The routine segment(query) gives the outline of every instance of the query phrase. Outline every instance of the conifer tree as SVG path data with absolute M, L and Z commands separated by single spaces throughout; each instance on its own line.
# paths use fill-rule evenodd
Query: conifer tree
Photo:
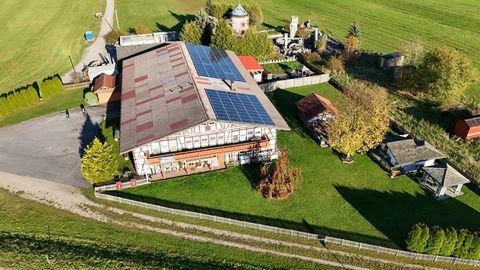
M 414 252 L 418 252 L 421 253 L 425 251 L 425 248 L 427 244 L 427 242 L 430 236 L 430 234 L 428 226 L 422 223 L 419 223 L 414 225 L 408 236 L 406 241 L 407 249 Z
M 188 22 L 184 24 L 179 36 L 180 40 L 190 43 L 199 45 L 201 42 L 202 34 L 202 30 L 199 25 L 195 22 Z
M 431 231 L 430 236 L 428 240 L 427 245 L 425 249 L 426 253 L 433 255 L 437 255 L 439 254 L 441 249 L 444 244 L 445 240 L 445 232 L 442 228 L 438 226 L 434 226 Z
M 232 29 L 225 20 L 220 20 L 218 25 L 215 30 L 212 40 L 211 46 L 218 48 L 230 50 L 234 47 L 235 41 L 235 37 L 234 37 Z
M 98 138 L 95 138 L 92 142 L 87 148 L 81 162 L 81 170 L 85 178 L 92 184 L 100 183 L 110 181 L 117 173 L 118 162 L 113 152 L 112 146 L 107 144 L 106 142 L 102 144 Z
M 439 254 L 445 256 L 451 256 L 453 253 L 455 249 L 455 246 L 457 242 L 457 232 L 455 228 L 447 228 L 445 231 L 445 240 L 443 245 L 441 249 Z

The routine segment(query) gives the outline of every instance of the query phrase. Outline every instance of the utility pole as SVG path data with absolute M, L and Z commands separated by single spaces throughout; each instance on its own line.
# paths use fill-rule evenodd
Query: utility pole
M 118 16 L 117 9 L 115 9 L 115 13 L 117 28 L 117 30 L 120 30 L 119 21 Z
M 68 56 L 73 70 L 74 72 L 74 74 L 78 81 L 78 76 L 73 63 L 71 56 L 70 55 Z
M 104 19 L 105 21 L 111 29 L 113 31 L 114 30 L 112 26 L 105 17 Z

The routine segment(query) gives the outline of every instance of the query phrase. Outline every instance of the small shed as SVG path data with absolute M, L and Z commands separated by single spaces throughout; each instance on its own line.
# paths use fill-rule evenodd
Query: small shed
M 88 41 L 93 41 L 94 39 L 94 35 L 92 31 L 86 31 L 84 34 L 84 38 Z
M 412 172 L 424 167 L 433 166 L 436 160 L 445 158 L 445 156 L 429 143 L 424 141 L 416 140 L 412 138 L 406 138 L 399 136 L 391 137 L 385 139 L 380 146 L 380 153 L 383 157 L 391 166 L 392 172 L 397 171 L 404 173 Z
M 380 68 L 385 68 L 383 69 L 399 67 L 403 66 L 404 59 L 404 55 L 402 53 L 398 52 L 394 52 L 389 54 L 381 55 L 379 59 L 379 64 Z
M 306 127 L 310 131 L 314 137 L 320 144 L 322 146 L 327 146 L 328 135 L 326 132 L 326 124 L 329 120 L 333 119 L 334 115 L 338 113 L 337 109 L 333 105 L 329 100 L 317 94 L 312 93 L 296 103 L 298 110 L 299 116 Z
M 314 74 L 309 68 L 302 64 L 299 64 L 296 69 L 297 73 L 301 76 L 303 77 L 304 76 L 309 76 L 313 74 Z
M 465 140 L 472 139 L 478 137 L 480 137 L 480 115 L 471 118 L 465 119 L 461 119 L 457 120 L 454 131 L 456 135 Z
M 262 74 L 264 70 L 263 66 L 261 66 L 257 60 L 252 56 L 238 56 L 238 57 L 242 64 L 254 79 L 257 83 L 262 81 Z
M 98 101 L 99 104 L 104 104 L 109 102 L 113 98 L 117 98 L 117 95 L 114 95 L 114 92 L 116 84 L 116 80 L 115 76 L 107 75 L 108 74 L 103 74 L 98 77 L 95 80 L 93 91 L 96 94 Z
M 435 198 L 439 199 L 443 199 L 456 197 L 462 195 L 461 188 L 462 190 L 463 185 L 471 182 L 445 161 L 442 161 L 434 166 L 422 168 L 423 173 L 423 177 L 419 180 L 419 184 L 424 188 L 432 192 Z

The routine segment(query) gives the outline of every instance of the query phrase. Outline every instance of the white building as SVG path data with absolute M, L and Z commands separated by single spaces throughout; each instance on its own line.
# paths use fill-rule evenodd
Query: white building
M 231 25 L 236 34 L 241 35 L 242 35 L 248 30 L 249 26 L 249 16 L 246 10 L 239 4 L 231 13 Z
M 145 52 L 126 58 L 122 61 L 122 88 L 120 153 L 129 154 L 133 159 L 137 174 L 142 175 L 148 174 L 155 178 L 167 178 L 225 168 L 227 164 L 240 164 L 276 158 L 279 152 L 276 146 L 277 130 L 289 130 L 288 126 L 276 109 L 242 65 L 237 56 L 232 52 L 204 46 L 175 42 L 164 46 L 153 48 Z

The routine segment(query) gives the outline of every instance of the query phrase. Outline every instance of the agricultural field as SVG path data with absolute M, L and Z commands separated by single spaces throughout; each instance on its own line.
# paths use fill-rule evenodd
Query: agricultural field
M 427 48 L 442 46 L 454 47 L 471 57 L 476 66 L 480 69 L 480 58 L 477 53 L 480 49 L 480 14 L 476 11 L 480 10 L 480 2 L 475 0 L 436 1 L 432 0 L 419 1 L 415 0 L 402 0 L 398 1 L 382 0 L 361 0 L 333 1 L 301 0 L 294 3 L 288 0 L 267 0 L 261 1 L 243 0 L 247 3 L 252 2 L 260 3 L 263 9 L 264 23 L 267 27 L 288 24 L 291 15 L 300 16 L 300 21 L 311 19 L 312 24 L 339 39 L 343 39 L 350 24 L 354 21 L 358 21 L 361 27 L 362 37 L 361 47 L 368 50 L 386 52 L 397 50 L 408 40 L 417 39 L 423 42 Z M 163 30 L 172 28 L 178 31 L 185 21 L 193 18 L 194 14 L 205 4 L 204 0 L 181 1 L 167 0 L 163 1 L 161 5 L 156 0 L 143 0 L 139 1 L 117 0 L 120 25 L 125 31 L 134 27 L 136 23 L 144 23 L 154 30 Z M 474 85 L 468 91 L 469 98 L 474 98 L 480 101 L 480 85 Z M 218 2 L 237 2 L 224 0 Z
M 154 203 L 233 218 L 300 230 L 314 232 L 376 244 L 403 247 L 404 240 L 412 225 L 419 222 L 480 230 L 480 198 L 471 190 L 464 188 L 465 195 L 455 200 L 437 201 L 430 194 L 423 191 L 415 181 L 404 175 L 393 179 L 367 156 L 355 156 L 355 162 L 351 165 L 346 165 L 341 162 L 337 155 L 327 148 L 320 148 L 308 135 L 299 120 L 296 111 L 295 102 L 313 91 L 337 103 L 342 94 L 328 84 L 279 90 L 271 92 L 271 98 L 293 130 L 289 132 L 279 132 L 279 145 L 287 147 L 292 165 L 300 167 L 304 177 L 298 188 L 289 198 L 279 201 L 267 201 L 254 188 L 258 178 L 258 170 L 254 167 L 235 167 L 223 171 L 166 181 L 118 192 L 118 195 Z
M 66 72 L 71 66 L 67 56 L 71 56 L 74 62 L 79 60 L 85 47 L 89 44 L 84 41 L 83 32 L 89 30 L 96 32 L 99 30 L 100 20 L 94 17 L 95 12 L 104 11 L 105 1 L 101 0 L 72 1 L 66 0 L 44 0 L 40 1 L 32 0 L 19 1 L 15 0 L 2 0 L 0 4 L 0 42 L 3 52 L 0 61 L 0 93 L 6 92 L 53 74 Z

